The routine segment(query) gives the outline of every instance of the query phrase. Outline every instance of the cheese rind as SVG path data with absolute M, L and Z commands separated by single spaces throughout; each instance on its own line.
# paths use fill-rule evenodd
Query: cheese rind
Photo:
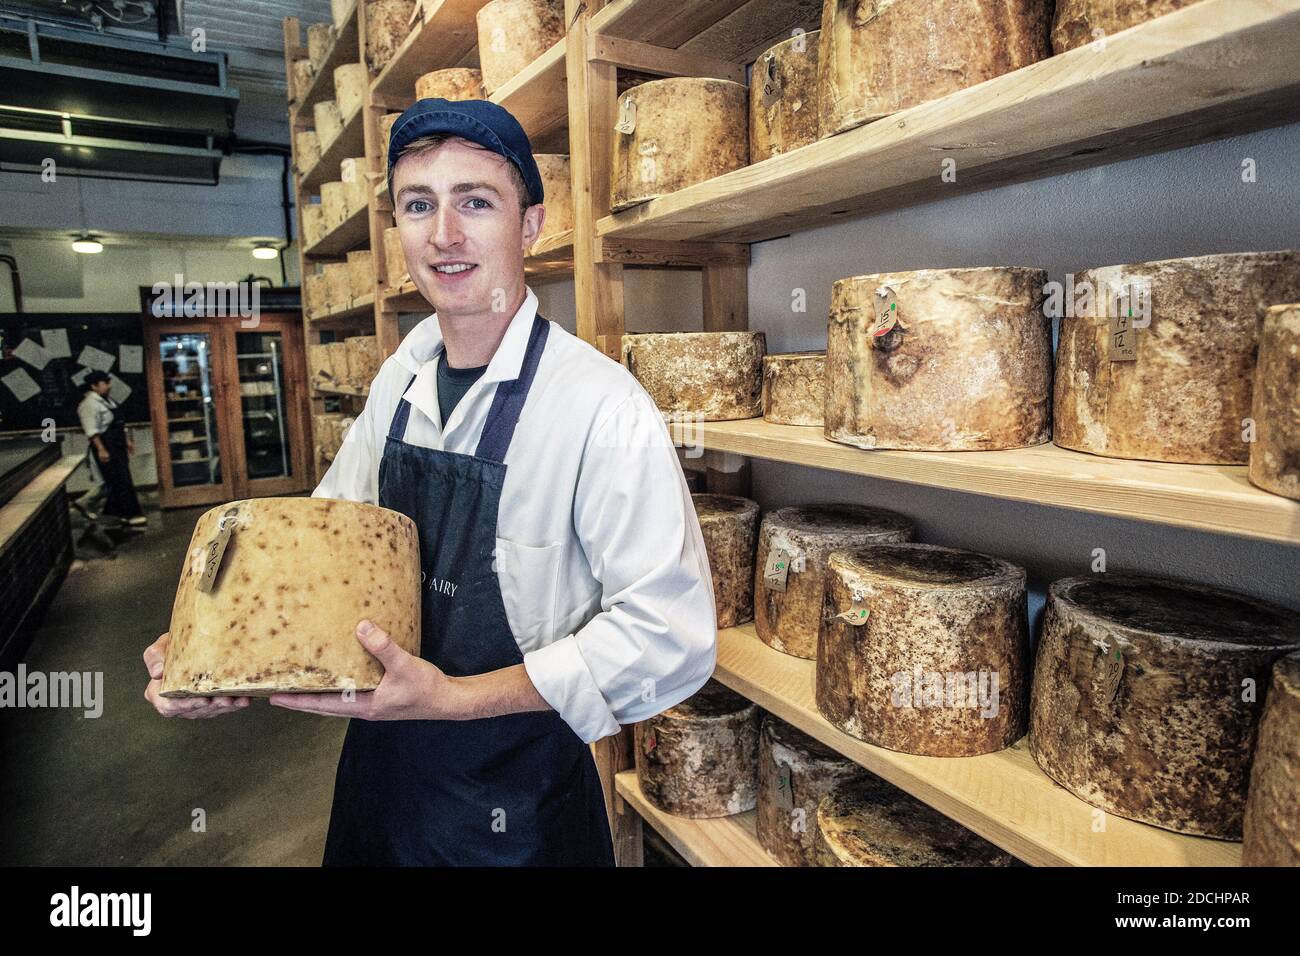
M 767 355 L 763 358 L 762 413 L 764 420 L 778 424 L 809 426 L 824 426 L 825 387 L 825 351 L 808 351 L 804 352 Z
M 432 71 L 421 76 L 415 81 L 415 99 L 440 98 L 451 100 L 486 99 L 487 95 L 484 89 L 481 71 L 473 68 L 455 67 Z
M 714 592 L 718 628 L 732 627 L 752 620 L 754 615 L 754 600 L 755 546 L 760 510 L 757 502 L 738 496 L 711 494 L 693 494 L 692 499 L 698 518 L 708 557 Z
M 819 137 L 818 83 L 817 66 L 820 31 L 797 34 L 768 49 L 754 64 L 750 91 L 749 116 L 750 162 L 757 163 L 771 156 L 782 154 L 816 141 Z
M 1300 304 L 1275 306 L 1266 311 L 1260 327 L 1258 355 L 1252 393 L 1251 419 L 1255 429 L 1254 441 L 1249 444 L 1249 479 L 1256 486 L 1285 497 L 1300 500 Z
M 1291 654 L 1275 663 L 1259 727 L 1244 815 L 1242 864 L 1246 866 L 1300 866 L 1300 654 Z
M 392 59 L 403 42 L 409 34 L 413 25 L 412 17 L 415 7 L 415 0 L 365 0 L 365 52 L 366 62 L 371 73 L 379 73 Z
M 728 331 L 624 334 L 621 341 L 622 362 L 646 390 L 660 411 L 672 416 L 710 421 L 755 418 L 762 414 L 762 362 L 767 350 L 764 332 Z
M 545 154 L 535 153 L 534 157 L 542 180 L 546 214 L 544 226 L 536 242 L 540 243 L 566 230 L 571 230 L 574 226 L 570 159 L 567 154 Z
M 565 34 L 564 0 L 491 0 L 477 12 L 478 49 L 483 86 L 488 95 L 492 94 L 563 38 Z
M 1053 52 L 1058 54 L 1097 41 L 1103 42 L 1109 36 L 1136 25 L 1193 4 L 1198 0 L 1056 0 L 1051 36 Z

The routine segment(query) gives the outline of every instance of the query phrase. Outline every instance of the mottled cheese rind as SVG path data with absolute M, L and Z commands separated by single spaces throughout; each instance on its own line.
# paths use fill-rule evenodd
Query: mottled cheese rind
M 570 157 L 566 154 L 543 154 L 535 153 L 534 157 L 541 177 L 546 215 L 542 231 L 537 239 L 539 243 L 566 230 L 571 230 L 574 226 Z
M 1276 494 L 1300 501 L 1300 305 L 1278 305 L 1267 310 L 1262 320 L 1252 397 L 1251 417 L 1255 430 L 1254 441 L 1249 444 L 1249 478 L 1254 485 Z
M 1255 698 L 1264 692 L 1275 660 L 1300 648 L 1300 615 L 1247 596 L 1194 583 L 1107 573 L 1056 581 L 1050 587 L 1034 669 L 1029 744 L 1034 759 L 1050 777 L 1085 802 L 1117 815 L 1181 833 L 1240 840 L 1250 764 L 1261 705 Z
M 1193 4 L 1198 0 L 1056 0 L 1051 36 L 1053 52 L 1058 54 L 1097 41 L 1103 41 L 1118 32 Z
M 332 312 L 346 307 L 350 304 L 351 288 L 351 275 L 347 262 L 332 262 L 324 265 L 327 306 Z
M 642 83 L 619 96 L 619 116 L 627 115 L 630 103 L 634 104 L 635 120 L 631 133 L 615 130 L 611 185 L 611 205 L 614 212 L 746 166 L 749 162 L 748 123 L 748 90 L 744 85 L 728 80 L 693 77 L 675 77 Z
M 296 157 L 296 166 L 300 176 L 310 170 L 320 161 L 320 144 L 318 134 L 313 130 L 302 130 L 295 133 Z
M 296 100 L 301 99 L 310 87 L 315 77 L 315 68 L 309 58 L 300 58 L 294 60 L 291 67 L 292 71 L 294 88 L 292 98 Z
M 381 165 L 386 168 L 392 127 L 401 116 L 401 113 L 386 113 L 379 119 L 379 129 L 381 145 L 379 155 Z
M 763 516 L 759 533 L 755 575 L 754 623 L 758 637 L 777 651 L 810 660 L 816 658 L 828 558 L 834 552 L 878 544 L 911 542 L 913 523 L 905 516 L 882 509 L 846 504 L 780 508 Z M 765 585 L 765 572 L 771 553 L 783 549 L 801 569 L 789 568 L 783 592 Z
M 320 187 L 321 205 L 323 212 L 323 226 L 326 234 L 341 225 L 347 217 L 347 190 L 340 179 L 339 181 L 323 182 Z
M 416 80 L 415 87 L 416 99 L 441 98 L 453 101 L 475 99 L 486 99 L 487 95 L 484 89 L 481 71 L 477 69 L 461 67 L 455 67 L 432 71 L 421 76 Z
M 335 100 L 326 100 L 313 105 L 313 117 L 321 151 L 325 152 L 342 131 L 342 115 Z
M 321 498 L 262 498 L 233 502 L 213 508 L 199 518 L 184 560 L 173 608 L 161 691 L 164 697 L 227 694 L 263 696 L 282 691 L 372 690 L 383 676 L 383 666 L 359 644 L 354 632 L 359 620 L 370 619 L 406 651 L 420 654 L 420 578 L 419 546 L 415 523 L 401 513 L 365 503 Z M 238 514 L 211 592 L 198 590 L 206 547 L 217 534 L 219 520 L 233 508 Z
M 333 81 L 335 97 L 341 116 L 345 118 L 350 117 L 363 103 L 369 80 L 366 68 L 362 63 L 346 63 L 335 68 L 333 72 Z
M 1051 0 L 825 0 L 820 34 L 819 79 L 820 136 L 829 136 L 977 84 L 1048 57 Z
M 1243 823 L 1242 865 L 1300 867 L 1300 654 L 1291 654 L 1275 663 L 1259 726 Z
M 392 59 L 412 28 L 412 14 L 416 5 L 414 0 L 365 0 L 365 55 L 367 64 L 371 73 L 379 73 Z
M 622 362 L 645 389 L 661 412 L 678 417 L 698 418 L 704 421 L 747 419 L 762 415 L 762 372 L 766 346 L 765 332 L 728 331 L 724 332 L 682 332 L 625 334 L 621 341 Z
M 351 294 L 355 299 L 369 294 L 373 294 L 375 281 L 374 277 L 373 254 L 369 249 L 349 251 L 346 258 L 349 271 L 349 283 Z
M 398 227 L 394 226 L 385 228 L 383 236 L 386 277 L 389 289 L 395 289 L 401 286 L 409 276 L 403 251 Z
M 1062 447 L 1108 457 L 1184 463 L 1246 464 L 1251 449 L 1244 439 L 1244 420 L 1250 415 L 1260 316 L 1268 305 L 1300 299 L 1300 252 L 1281 251 L 1204 256 L 1089 269 L 1075 276 L 1075 289 L 1092 291 L 1091 302 L 1076 291 L 1076 314 L 1061 317 L 1054 391 L 1054 442 Z M 1133 329 L 1136 359 L 1118 362 L 1111 358 L 1109 312 L 1115 312 L 1115 295 L 1127 289 L 1136 320 L 1146 323 L 1143 287 L 1149 288 L 1149 326 Z
M 380 363 L 378 353 L 377 337 L 373 335 L 348 337 L 343 340 L 346 348 L 350 383 L 354 388 L 365 388 L 370 385 L 378 371 Z
M 477 15 L 478 49 L 483 86 L 490 96 L 565 36 L 564 0 L 492 0 L 479 9 Z
M 333 46 L 335 35 L 331 23 L 322 22 L 310 24 L 307 28 L 307 44 L 309 60 L 314 70 L 318 73 Z
M 923 544 L 888 544 L 830 554 L 817 656 L 815 704 L 828 721 L 851 736 L 894 751 L 931 756 L 971 756 L 1003 750 L 1025 734 L 1029 686 L 1029 644 L 1025 570 L 990 555 Z M 865 624 L 852 624 L 838 616 L 865 606 L 868 612 Z
M 777 424 L 808 426 L 823 426 L 825 398 L 825 351 L 808 351 L 804 352 L 767 355 L 763 358 L 762 415 L 765 420 Z
M 757 790 L 756 837 L 766 851 L 784 866 L 817 866 L 817 808 L 822 798 L 839 784 L 864 775 L 862 767 L 806 734 L 770 714 L 764 714 L 760 731 Z
M 717 624 L 719 628 L 731 627 L 751 621 L 754 615 L 755 548 L 760 512 L 759 504 L 749 499 L 737 496 L 714 494 L 692 494 L 692 500 L 695 507 L 706 549 L 714 589 Z
M 1052 373 L 1051 324 L 1042 311 L 1046 271 L 1019 267 L 989 267 L 873 274 L 846 278 L 834 282 L 828 325 L 824 435 L 830 440 L 858 447 L 942 451 L 1011 449 L 1040 444 L 1049 440 Z M 892 301 L 898 324 L 881 336 L 872 336 L 879 303 Z
M 817 866 L 925 867 L 998 867 L 1017 866 L 1016 859 L 921 801 L 876 776 L 867 774 L 836 786 L 820 801 L 817 811 Z
M 770 48 L 753 65 L 749 110 L 750 162 L 757 163 L 771 156 L 782 154 L 816 141 L 819 137 L 818 83 L 817 66 L 820 31 L 812 31 L 798 34 Z M 765 88 L 770 88 L 770 95 L 765 93 Z
M 666 812 L 692 818 L 713 818 L 733 815 L 754 809 L 757 799 L 757 766 L 759 726 L 762 712 L 755 704 L 711 679 L 691 698 L 635 725 L 634 738 L 636 767 L 639 785 L 647 800 Z

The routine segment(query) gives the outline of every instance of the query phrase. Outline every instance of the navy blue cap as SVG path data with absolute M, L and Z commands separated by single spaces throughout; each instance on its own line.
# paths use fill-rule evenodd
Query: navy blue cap
M 486 100 L 449 100 L 441 98 L 419 99 L 401 115 L 391 128 L 387 162 L 387 175 L 391 194 L 393 168 L 403 149 L 417 139 L 436 134 L 454 135 L 476 143 L 499 154 L 515 165 L 522 175 L 530 205 L 543 203 L 544 196 L 541 176 L 532 154 L 531 144 L 521 125 L 505 108 Z

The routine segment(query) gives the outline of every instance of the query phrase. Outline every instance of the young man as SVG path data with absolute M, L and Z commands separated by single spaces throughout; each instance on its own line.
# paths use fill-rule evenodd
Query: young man
M 609 865 L 613 853 L 601 789 L 587 744 L 678 703 L 703 685 L 715 663 L 716 625 L 712 584 L 698 521 L 663 418 L 627 370 L 537 314 L 537 299 L 525 283 L 523 259 L 546 219 L 541 182 L 527 138 L 510 113 L 488 101 L 418 101 L 393 125 L 387 168 L 409 275 L 437 311 L 414 328 L 372 382 L 368 401 L 314 495 L 372 502 L 410 515 L 419 529 L 423 578 L 421 656 L 407 655 L 368 621 L 359 622 L 357 639 L 386 666 L 379 689 L 348 702 L 337 695 L 274 695 L 272 705 L 352 717 L 338 768 L 325 864 L 491 864 Z M 202 718 L 240 708 L 244 699 L 165 702 L 153 694 L 159 710 Z
M 127 432 L 118 404 L 110 397 L 111 379 L 106 372 L 95 370 L 86 375 L 82 386 L 86 394 L 77 409 L 79 419 L 90 445 L 89 452 L 95 456 L 108 492 L 103 514 L 120 518 L 130 527 L 143 529 L 147 523 L 138 500 L 130 470 L 130 458 L 134 453 L 134 442 Z

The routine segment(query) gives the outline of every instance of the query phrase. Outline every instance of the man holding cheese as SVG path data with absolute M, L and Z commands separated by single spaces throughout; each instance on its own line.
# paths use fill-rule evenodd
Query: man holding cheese
M 698 521 L 663 419 L 646 392 L 623 367 L 537 314 L 537 298 L 525 283 L 524 258 L 546 220 L 542 182 L 525 133 L 510 113 L 490 102 L 426 99 L 409 108 L 392 127 L 388 161 L 390 189 L 409 275 L 436 311 L 414 328 L 378 371 L 366 403 L 314 496 L 367 501 L 407 514 L 418 526 L 423 574 L 421 655 L 408 655 L 368 620 L 359 622 L 356 637 L 386 668 L 377 690 L 358 694 L 276 694 L 272 705 L 352 718 L 339 762 L 325 864 L 610 865 L 613 857 L 602 792 L 587 744 L 682 701 L 701 687 L 714 668 L 716 641 L 713 589 Z M 156 695 L 166 634 L 145 655 L 153 678 L 145 695 L 164 714 L 204 718 L 241 709 L 247 698 L 162 699 Z

